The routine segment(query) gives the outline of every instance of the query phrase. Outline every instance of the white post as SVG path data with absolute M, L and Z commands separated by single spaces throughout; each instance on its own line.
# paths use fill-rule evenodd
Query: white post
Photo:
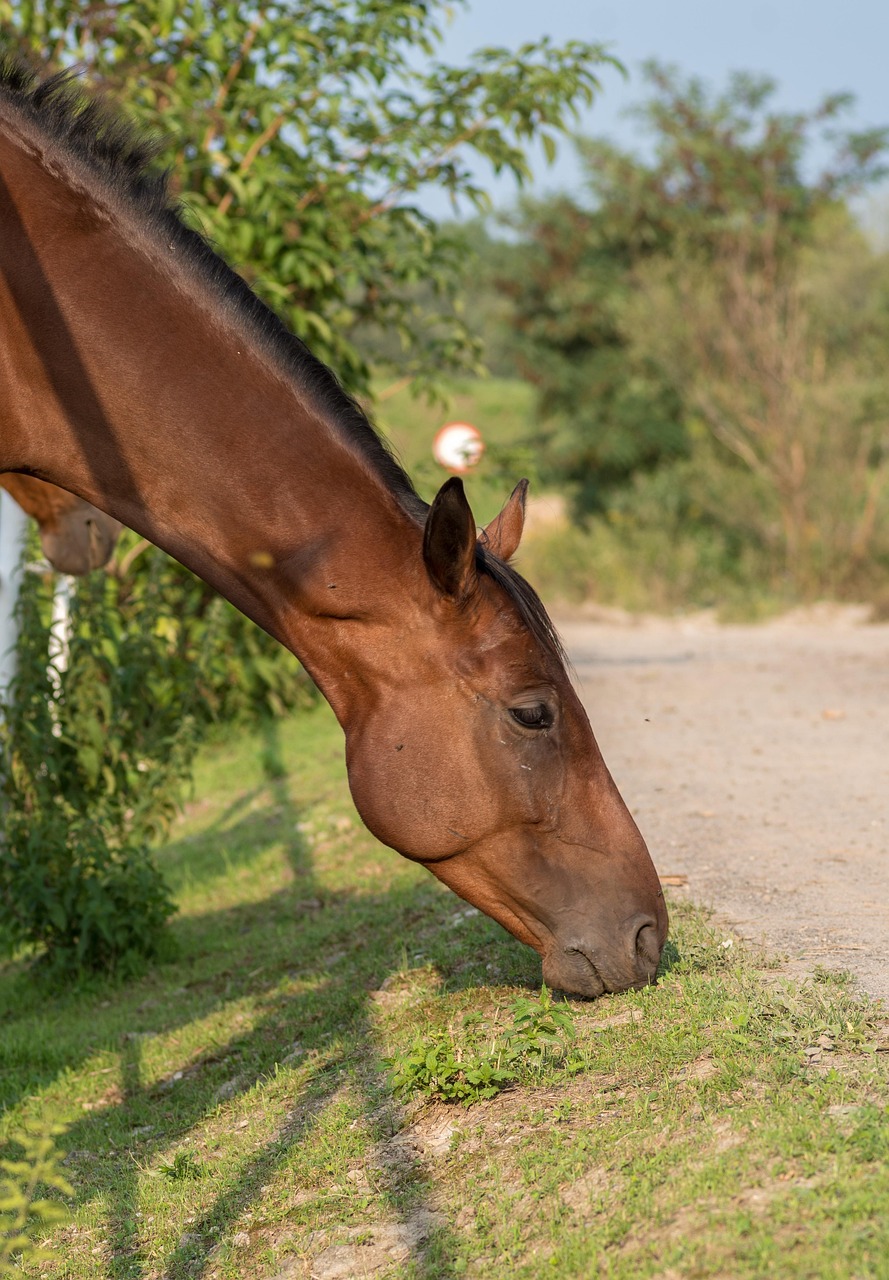
M 16 661 L 17 624 L 14 615 L 21 577 L 21 558 L 28 517 L 5 491 L 0 490 L 0 696 L 4 696 L 15 673 Z
M 70 631 L 70 604 L 74 579 L 67 575 L 59 574 L 55 576 L 52 613 L 48 650 L 49 661 L 47 670 L 56 698 L 61 694 L 61 674 L 67 670 L 68 662 Z

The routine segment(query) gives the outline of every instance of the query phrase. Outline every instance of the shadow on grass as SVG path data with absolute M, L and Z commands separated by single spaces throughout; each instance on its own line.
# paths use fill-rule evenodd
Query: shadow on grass
M 378 1115 L 388 1096 L 372 1023 L 370 993 L 403 968 L 406 951 L 439 969 L 446 991 L 498 982 L 538 984 L 540 961 L 484 917 L 461 921 L 459 932 L 442 926 L 461 905 L 431 880 L 414 881 L 376 893 L 326 890 L 319 884 L 280 763 L 280 749 L 271 723 L 264 746 L 270 803 L 244 813 L 245 804 L 256 804 L 258 793 L 234 801 L 200 841 L 211 842 L 227 822 L 227 840 L 261 854 L 286 831 L 285 851 L 295 884 L 262 900 L 176 921 L 182 957 L 138 982 L 46 999 L 41 1010 L 5 1020 L 4 1039 L 18 1027 L 19 1057 L 41 1044 L 38 1064 L 7 1064 L 5 1106 L 43 1089 L 103 1051 L 120 1056 L 117 1074 L 109 1070 L 106 1096 L 69 1127 L 64 1143 L 72 1154 L 69 1170 L 84 1204 L 100 1194 L 107 1202 L 108 1277 L 137 1280 L 160 1266 L 140 1215 L 140 1171 L 224 1108 L 227 1098 L 241 1095 L 273 1076 L 298 1035 L 307 1055 L 315 1054 L 319 1066 L 294 1085 L 300 1094 L 268 1142 L 248 1156 L 183 1235 L 159 1269 L 170 1280 L 204 1275 L 218 1246 L 262 1197 L 264 1187 L 300 1144 L 309 1141 L 326 1109 L 347 1086 L 357 1097 L 381 1158 L 382 1200 L 406 1224 L 419 1209 L 431 1207 L 432 1179 L 418 1157 L 402 1152 L 389 1160 Z M 152 1037 L 183 1031 L 247 996 L 260 1006 L 248 1032 L 214 1042 L 183 1053 L 184 1070 L 160 1081 L 146 1068 L 145 1056 Z M 449 1277 L 456 1246 L 445 1226 L 435 1233 L 435 1261 L 422 1244 L 414 1247 L 412 1263 L 416 1276 Z M 165 850 L 165 858 L 185 857 L 200 842 L 192 840 Z
M 393 940 L 370 970 L 358 963 L 344 965 L 341 978 L 324 981 L 304 996 L 291 997 L 254 1024 L 249 1034 L 213 1049 L 226 1075 L 241 1065 L 239 1092 L 246 1092 L 272 1075 L 297 1028 L 308 1050 L 322 1054 L 317 1072 L 299 1088 L 298 1102 L 287 1113 L 272 1137 L 245 1159 L 234 1176 L 229 1169 L 226 1182 L 164 1260 L 162 1274 L 172 1280 L 201 1276 L 212 1262 L 215 1249 L 243 1221 L 246 1211 L 262 1201 L 264 1189 L 300 1143 L 309 1141 L 326 1108 L 347 1088 L 360 1095 L 363 1113 L 381 1154 L 382 1202 L 407 1225 L 419 1209 L 434 1209 L 432 1179 L 418 1158 L 398 1149 L 398 1158 L 386 1158 L 385 1132 L 378 1119 L 381 1098 L 386 1090 L 373 1027 L 369 1021 L 370 999 L 365 983 L 377 984 L 400 966 L 396 927 L 405 914 L 417 911 L 416 894 L 386 895 L 363 905 L 362 925 L 381 925 Z M 177 1082 L 146 1085 L 141 1080 L 140 1058 L 143 1042 L 134 1038 L 125 1043 L 121 1059 L 120 1101 L 113 1104 L 114 1129 L 126 1147 L 126 1130 L 132 1135 L 154 1119 L 159 1139 L 140 1142 L 141 1162 L 149 1163 L 157 1152 L 174 1146 L 217 1110 L 219 1089 L 213 1061 L 206 1058 Z M 133 1280 L 146 1274 L 145 1236 L 138 1219 L 140 1174 L 138 1164 L 126 1155 L 109 1169 L 105 1189 L 112 1260 L 108 1273 L 117 1280 Z M 108 1140 L 107 1116 L 98 1111 L 70 1128 L 65 1140 L 74 1147 Z M 414 1250 L 415 1275 L 445 1277 L 454 1273 L 440 1258 L 427 1270 L 425 1247 Z M 437 1231 L 436 1244 L 440 1256 L 456 1256 L 456 1241 L 449 1243 L 447 1227 Z M 351 915 L 349 902 L 338 900 L 321 914 Z M 329 1045 L 338 1030 L 344 1045 L 330 1053 Z M 327 1019 L 319 1019 L 319 1003 L 327 1006 Z M 304 967 L 303 979 L 313 975 Z

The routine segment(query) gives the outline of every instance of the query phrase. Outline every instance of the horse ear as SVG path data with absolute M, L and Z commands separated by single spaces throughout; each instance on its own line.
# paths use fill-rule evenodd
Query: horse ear
M 520 542 L 524 524 L 526 498 L 529 482 L 526 478 L 518 482 L 500 513 L 484 530 L 481 536 L 482 543 L 488 547 L 501 559 L 508 560 L 515 554 Z
M 424 530 L 423 551 L 424 562 L 431 578 L 441 592 L 456 599 L 461 599 L 467 595 L 475 581 L 476 525 L 460 479 L 454 476 L 444 483 L 434 499 L 427 516 Z

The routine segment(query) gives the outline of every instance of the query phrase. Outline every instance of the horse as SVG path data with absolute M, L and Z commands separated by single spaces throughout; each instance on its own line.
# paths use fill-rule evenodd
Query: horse
M 330 704 L 344 732 L 347 776 L 358 813 L 375 837 L 432 874 L 541 955 L 543 979 L 552 988 L 588 998 L 652 983 L 668 928 L 663 895 L 648 849 L 610 774 L 571 682 L 558 636 L 537 594 L 510 564 L 521 538 L 527 483 L 520 481 L 496 518 L 479 532 L 459 478 L 450 477 L 427 506 L 371 422 L 334 376 L 182 218 L 153 164 L 153 151 L 99 99 L 88 96 L 65 73 L 44 80 L 7 61 L 0 79 L 0 470 L 25 471 L 75 493 L 170 553 L 296 654 Z
M 58 572 L 80 576 L 102 567 L 108 562 L 122 527 L 120 523 L 77 496 L 33 476 L 13 473 L 0 474 L 0 486 L 8 492 L 22 509 L 38 523 L 42 549 L 50 565 Z

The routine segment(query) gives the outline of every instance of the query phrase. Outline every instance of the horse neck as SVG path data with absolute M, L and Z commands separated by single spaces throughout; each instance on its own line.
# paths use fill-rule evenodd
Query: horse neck
M 238 317 L 214 302 L 211 288 L 121 216 L 113 216 L 46 169 L 39 157 L 0 128 L 0 410 L 4 420 L 0 470 L 30 471 L 83 497 L 174 555 L 300 656 L 322 687 L 330 681 L 324 652 L 331 623 L 355 618 L 393 627 L 411 595 L 411 566 L 419 566 L 421 530 L 371 464 L 305 395 Z M 339 625 L 338 661 L 341 666 L 349 628 Z

